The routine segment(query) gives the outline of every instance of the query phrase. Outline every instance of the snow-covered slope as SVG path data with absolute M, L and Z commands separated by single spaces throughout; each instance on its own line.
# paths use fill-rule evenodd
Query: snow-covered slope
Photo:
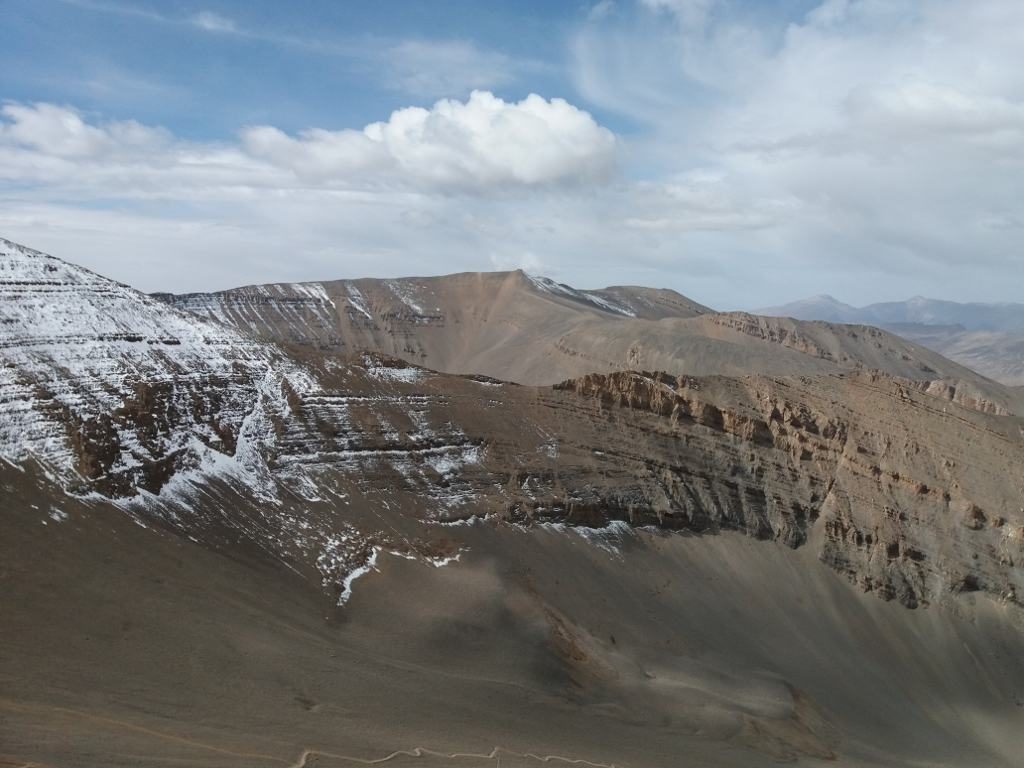
M 51 256 L 0 239 L 0 456 L 14 463 L 33 458 L 66 481 L 78 476 L 92 487 L 120 495 L 131 495 L 136 487 L 156 492 L 177 468 L 193 463 L 208 449 L 233 454 L 241 426 L 274 372 L 291 368 L 272 345 L 247 338 L 231 328 L 202 321 L 132 289 Z

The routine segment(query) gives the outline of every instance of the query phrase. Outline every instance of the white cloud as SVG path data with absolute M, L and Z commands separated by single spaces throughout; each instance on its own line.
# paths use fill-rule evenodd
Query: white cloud
M 636 184 L 632 191 L 633 203 L 629 209 L 637 212 L 624 220 L 624 224 L 629 227 L 645 230 L 662 230 L 678 232 L 739 232 L 773 227 L 792 213 L 799 202 L 791 199 L 775 198 L 751 199 L 732 186 L 722 175 L 698 171 L 683 174 L 666 182 Z
M 167 142 L 168 134 L 164 131 L 144 126 L 134 121 L 111 122 L 101 127 L 88 124 L 75 110 L 44 103 L 31 106 L 9 103 L 0 108 L 0 113 L 6 122 L 0 122 L 0 146 L 16 152 L 20 149 L 37 153 L 44 158 L 89 158 L 108 155 L 112 153 L 134 153 L 141 149 L 151 150 Z
M 244 145 L 251 154 L 296 173 L 300 178 L 312 180 L 339 179 L 370 173 L 385 181 L 439 189 L 502 189 L 506 187 L 599 181 L 607 177 L 614 166 L 615 136 L 597 124 L 589 114 L 560 99 L 546 100 L 534 94 L 517 103 L 508 103 L 488 92 L 474 91 L 466 102 L 441 100 L 430 109 L 411 107 L 394 112 L 388 121 L 370 124 L 361 131 L 308 130 L 296 138 L 269 127 L 250 128 L 244 135 Z
M 497 271 L 508 271 L 520 269 L 532 274 L 552 276 L 558 274 L 557 266 L 544 262 L 536 253 L 530 251 L 512 250 L 502 249 L 491 253 L 489 257 L 491 267 Z
M 684 27 L 692 29 L 703 29 L 707 23 L 713 7 L 717 4 L 717 0 L 641 0 L 642 5 L 655 11 L 669 12 L 675 15 Z
M 174 195 L 190 189 L 204 196 L 226 189 L 312 187 L 337 190 L 398 189 L 445 193 L 468 191 L 504 194 L 519 188 L 604 181 L 614 169 L 616 138 L 587 113 L 560 99 L 546 100 L 534 94 L 514 104 L 477 90 L 464 102 L 443 99 L 429 109 L 414 107 L 398 110 L 386 121 L 369 124 L 361 130 L 310 129 L 292 137 L 269 125 L 245 129 L 237 145 L 217 145 L 177 141 L 166 132 L 130 121 L 91 124 L 73 109 L 47 104 L 28 105 L 8 104 L 0 112 L 0 179 L 73 188 L 97 198 L 106 195 Z
M 592 20 L 598 20 L 607 18 L 615 12 L 616 8 L 615 0 L 598 0 L 590 9 L 587 16 Z
M 107 122 L 57 105 L 7 105 L 0 113 L 0 233 L 64 254 L 149 289 L 199 289 L 270 280 L 429 273 L 526 265 L 576 284 L 643 283 L 671 286 L 715 307 L 762 306 L 825 291 L 855 303 L 925 294 L 962 299 L 1019 300 L 1024 188 L 1024 4 L 1015 0 L 828 0 L 795 21 L 777 15 L 778 4 L 688 0 L 622 0 L 597 3 L 572 45 L 574 81 L 587 103 L 625 115 L 630 131 L 616 138 L 587 113 L 559 99 L 506 102 L 487 93 L 396 112 L 381 122 L 350 130 L 311 129 L 291 135 L 271 126 L 252 126 L 231 142 L 195 143 L 131 121 Z M 508 83 L 509 60 L 466 43 L 377 41 L 380 49 L 337 51 L 379 65 L 367 79 L 399 91 L 456 91 L 486 80 Z
M 540 265 L 529 253 L 552 248 L 566 255 L 579 236 L 597 244 L 602 238 L 586 224 L 590 200 L 603 189 L 613 196 L 616 137 L 586 113 L 563 101 L 531 96 L 513 104 L 479 91 L 465 101 L 441 101 L 429 109 L 407 108 L 360 130 L 308 130 L 295 137 L 268 126 L 247 129 L 236 143 L 189 142 L 163 130 L 128 121 L 98 121 L 70 108 L 47 104 L 6 104 L 0 112 L 0 234 L 51 251 L 147 290 L 201 290 L 252 282 L 487 269 L 494 263 Z

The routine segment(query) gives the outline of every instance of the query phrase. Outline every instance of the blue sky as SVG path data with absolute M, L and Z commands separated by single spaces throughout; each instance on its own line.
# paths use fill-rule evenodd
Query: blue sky
M 583 0 L 568 2 L 358 2 L 1 0 L 0 13 L 0 234 L 55 253 L 147 290 L 202 290 L 265 281 L 436 273 L 521 267 L 587 288 L 616 282 L 669 286 L 719 308 L 758 307 L 826 291 L 855 304 L 923 294 L 958 300 L 1020 300 L 1024 185 L 1024 3 L 1014 0 Z
M 271 123 L 291 132 L 310 126 L 363 126 L 411 103 L 429 103 L 440 97 L 465 98 L 475 85 L 516 100 L 534 91 L 549 96 L 571 96 L 574 90 L 566 69 L 566 41 L 589 11 L 585 3 L 519 2 L 507 4 L 440 0 L 436 2 L 339 2 L 332 0 L 219 2 L 197 3 L 109 0 L 5 0 L 5 43 L 0 54 L 0 87 L 8 100 L 66 103 L 110 117 L 163 125 L 182 136 L 197 139 L 230 138 L 243 123 Z M 387 52 L 417 43 L 419 55 L 389 65 Z M 459 71 L 461 62 L 470 65 L 472 71 Z M 466 58 L 447 59 L 461 50 Z

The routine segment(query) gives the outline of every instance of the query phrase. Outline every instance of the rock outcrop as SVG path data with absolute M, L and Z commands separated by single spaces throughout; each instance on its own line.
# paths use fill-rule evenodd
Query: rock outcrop
M 673 505 L 688 528 L 728 527 L 795 546 L 811 545 L 823 560 L 866 590 L 915 608 L 952 592 L 983 590 L 996 598 L 1020 604 L 1020 565 L 1024 558 L 1024 511 L 1020 506 L 1023 420 L 976 408 L 947 405 L 946 394 L 876 373 L 797 379 L 700 379 L 625 372 L 606 376 L 592 375 L 558 386 L 597 400 L 603 407 L 651 413 L 663 427 L 677 432 L 688 447 L 701 440 L 699 452 L 708 464 L 717 466 L 718 491 L 694 493 L 694 480 L 678 481 Z M 990 457 L 979 466 L 978 455 Z

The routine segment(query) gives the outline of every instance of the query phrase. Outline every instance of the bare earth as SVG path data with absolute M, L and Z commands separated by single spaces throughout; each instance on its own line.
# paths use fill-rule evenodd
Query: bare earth
M 170 533 L 140 528 L 119 511 L 94 506 L 78 509 L 57 498 L 71 519 L 58 525 L 29 506 L 44 499 L 26 478 L 10 470 L 4 474 L 8 533 L 3 540 L 3 635 L 0 737 L 8 763 L 65 766 L 356 765 L 375 760 L 400 765 L 534 765 L 531 754 L 622 766 L 753 766 L 794 758 L 804 765 L 1019 766 L 1024 677 L 1018 609 L 977 598 L 916 612 L 862 593 L 810 556 L 736 534 L 689 536 L 642 533 L 614 553 L 556 531 L 525 532 L 487 523 L 456 529 L 470 551 L 457 565 L 434 569 L 395 557 L 384 558 L 342 610 L 286 569 L 251 551 L 215 552 Z

